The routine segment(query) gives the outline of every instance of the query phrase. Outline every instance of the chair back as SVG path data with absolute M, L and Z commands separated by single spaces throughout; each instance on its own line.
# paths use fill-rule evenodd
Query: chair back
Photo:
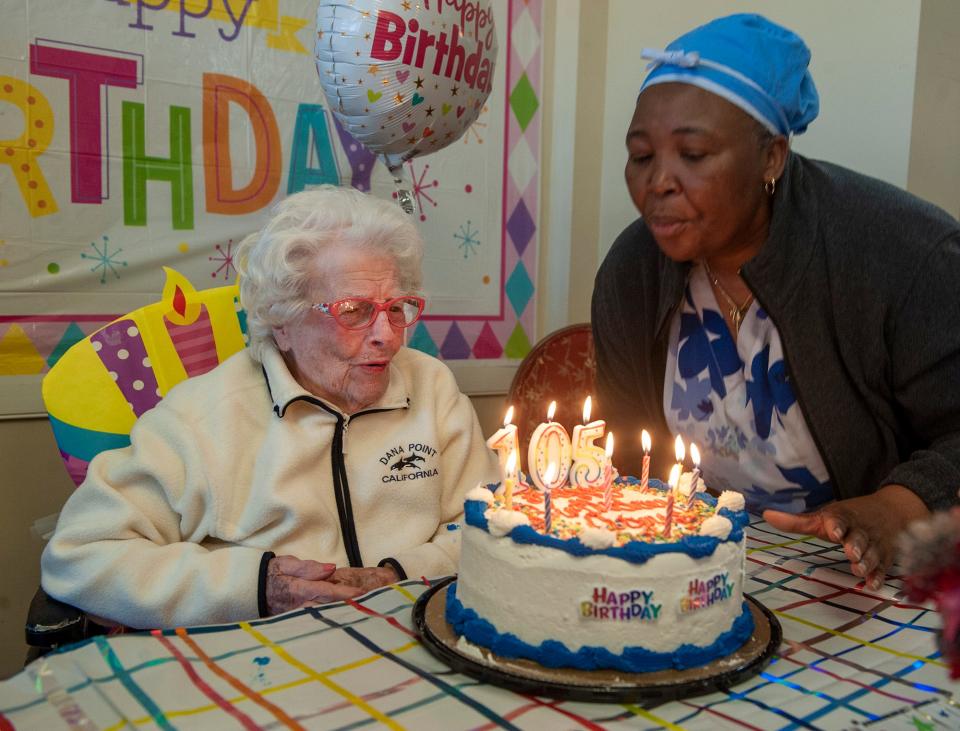
M 525 465 L 530 436 L 538 424 L 546 421 L 549 402 L 557 401 L 557 409 L 554 419 L 571 432 L 574 425 L 581 423 L 584 399 L 593 394 L 596 369 L 591 326 L 588 322 L 568 326 L 549 334 L 536 344 L 523 360 L 514 377 L 509 390 L 508 403 L 515 408 L 514 422 L 517 426 L 521 459 Z
M 167 277 L 161 300 L 120 317 L 69 348 L 44 377 L 42 394 L 57 444 L 69 475 L 78 486 L 83 481 L 90 461 L 99 451 L 126 446 L 134 423 L 141 414 L 156 405 L 171 388 L 184 379 L 207 372 L 246 345 L 246 317 L 239 304 L 237 284 L 197 292 L 187 279 L 174 270 L 164 267 Z

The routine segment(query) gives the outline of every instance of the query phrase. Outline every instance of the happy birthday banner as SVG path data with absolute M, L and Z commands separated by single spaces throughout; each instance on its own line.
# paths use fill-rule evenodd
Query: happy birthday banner
M 199 290 L 235 283 L 234 250 L 240 239 L 263 224 L 273 203 L 287 195 L 324 183 L 350 185 L 386 199 L 397 196 L 392 174 L 364 144 L 364 108 L 394 104 L 398 134 L 415 124 L 423 150 L 402 166 L 427 248 L 424 266 L 429 309 L 410 337 L 411 346 L 449 360 L 523 358 L 533 338 L 539 197 L 541 0 L 493 0 L 488 3 L 500 45 L 466 44 L 464 30 L 488 33 L 487 20 L 469 0 L 342 0 L 343 9 L 369 16 L 373 32 L 357 37 L 356 64 L 337 58 L 342 83 L 361 90 L 370 107 L 353 106 L 348 127 L 333 116 L 319 79 L 317 0 L 23 0 L 6 9 L 0 31 L 0 334 L 0 412 L 4 412 L 4 390 L 47 371 L 69 347 L 116 317 L 159 299 L 168 265 Z M 461 137 L 431 151 L 462 115 L 476 119 Z M 391 93 L 399 82 L 422 84 L 411 94 Z M 361 64 L 363 54 L 375 53 L 389 63 Z M 491 90 L 482 105 L 474 92 Z

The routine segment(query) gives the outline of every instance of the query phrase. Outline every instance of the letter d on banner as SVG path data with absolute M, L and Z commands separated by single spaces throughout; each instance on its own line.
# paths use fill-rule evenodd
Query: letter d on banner
M 277 123 L 269 102 L 255 86 L 239 78 L 220 74 L 204 73 L 203 78 L 203 142 L 206 183 L 206 207 L 209 212 L 234 215 L 246 214 L 261 209 L 272 200 L 278 189 L 281 178 L 282 154 Z M 256 152 L 255 167 L 250 181 L 241 189 L 234 188 L 230 144 L 230 106 L 231 101 L 245 110 L 250 121 Z

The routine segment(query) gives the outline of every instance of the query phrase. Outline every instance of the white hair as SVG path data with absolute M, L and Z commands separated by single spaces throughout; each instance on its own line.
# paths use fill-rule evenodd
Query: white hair
M 273 328 L 288 324 L 304 316 L 310 308 L 309 289 L 315 285 L 317 275 L 323 271 L 323 252 L 333 246 L 344 245 L 390 255 L 396 264 L 403 294 L 418 294 L 422 284 L 423 241 L 410 216 L 402 211 L 397 204 L 381 200 L 351 188 L 324 185 L 315 189 L 294 194 L 277 203 L 270 219 L 262 229 L 246 237 L 239 245 L 235 259 L 240 277 L 240 301 L 246 311 L 251 353 L 259 362 L 264 344 L 273 340 Z

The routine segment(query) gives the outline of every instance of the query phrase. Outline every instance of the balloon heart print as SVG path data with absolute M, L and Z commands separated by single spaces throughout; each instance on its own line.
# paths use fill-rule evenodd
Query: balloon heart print
M 329 107 L 343 127 L 358 141 L 372 151 L 384 155 L 389 168 L 395 172 L 406 160 L 441 149 L 457 140 L 477 118 L 490 92 L 498 49 L 491 0 L 320 0 L 317 15 L 316 66 Z

